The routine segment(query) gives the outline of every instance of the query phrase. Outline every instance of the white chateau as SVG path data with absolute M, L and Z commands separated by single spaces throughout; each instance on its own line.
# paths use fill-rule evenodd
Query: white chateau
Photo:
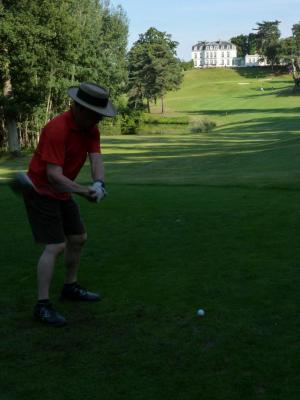
M 192 57 L 194 64 L 195 69 L 196 68 L 229 67 L 237 67 L 260 66 L 266 65 L 266 63 L 260 60 L 260 56 L 256 54 L 252 55 L 247 55 L 244 57 L 237 57 L 237 49 L 235 45 L 229 41 L 223 41 L 219 40 L 214 42 L 200 41 L 196 44 L 192 46 Z
M 210 67 L 217 67 L 234 66 L 233 61 L 237 56 L 237 50 L 235 45 L 231 43 L 226 41 L 222 41 L 210 42 L 202 41 L 192 46 L 192 58 L 194 62 L 194 66 L 199 68 Z

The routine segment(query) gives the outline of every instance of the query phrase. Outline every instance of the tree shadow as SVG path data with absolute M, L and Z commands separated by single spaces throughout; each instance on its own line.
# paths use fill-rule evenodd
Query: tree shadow
M 300 113 L 300 107 L 294 107 L 290 108 L 283 108 L 269 109 L 271 108 L 263 109 L 259 109 L 255 108 L 251 109 L 250 108 L 240 109 L 241 108 L 235 109 L 231 109 L 231 108 L 219 110 L 213 109 L 215 110 L 206 110 L 206 109 L 194 111 L 186 111 L 185 113 L 189 114 L 190 115 L 198 115 L 219 116 L 230 115 L 241 114 L 264 113 L 268 114 L 285 113 L 290 114 Z
M 135 142 L 117 139 L 109 141 L 113 153 L 105 156 L 106 161 L 113 163 L 120 163 L 135 164 L 141 162 L 145 165 L 153 165 L 157 163 L 179 159 L 201 157 L 209 155 L 212 157 L 218 154 L 252 152 L 261 152 L 267 150 L 278 148 L 284 145 L 294 146 L 295 144 L 299 145 L 300 133 L 300 117 L 275 118 L 267 117 L 263 118 L 250 119 L 243 122 L 231 123 L 220 126 L 217 131 L 205 134 L 193 135 L 184 138 L 166 138 L 162 137 L 156 140 L 156 144 L 151 146 L 148 145 L 147 139 L 143 138 L 139 143 L 138 149 L 135 145 Z
M 260 88 L 254 89 L 254 88 L 250 90 L 257 92 L 254 94 L 246 95 L 235 97 L 234 98 L 244 99 L 245 98 L 256 98 L 261 96 L 265 96 L 286 97 L 296 97 L 300 95 L 300 90 L 294 86 L 290 85 L 284 87 L 283 88 L 277 89 L 273 86 L 269 87 L 263 86 Z M 269 111 L 272 112 L 272 109 Z
M 252 134 L 259 135 L 268 134 L 272 134 L 278 136 L 279 139 L 282 138 L 282 135 L 291 133 L 293 138 L 295 138 L 295 133 L 300 134 L 300 114 L 299 117 L 278 117 L 258 118 L 241 121 L 234 123 L 230 123 L 218 126 L 218 131 L 223 133 L 240 134 Z M 298 141 L 298 135 L 297 138 Z
M 300 96 L 300 88 L 295 86 L 291 86 L 283 90 L 278 91 L 278 94 L 277 92 L 276 96 L 281 97 L 295 97 Z
M 253 79 L 257 78 L 258 79 L 265 78 L 271 75 L 275 76 L 279 76 L 287 74 L 288 72 L 286 68 L 278 67 L 273 69 L 270 67 L 241 67 L 235 69 L 237 73 L 241 76 L 245 78 Z

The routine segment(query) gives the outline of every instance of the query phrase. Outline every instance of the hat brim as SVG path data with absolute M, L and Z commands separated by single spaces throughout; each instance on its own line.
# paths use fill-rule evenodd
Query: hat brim
M 68 90 L 68 95 L 77 103 L 101 115 L 109 117 L 114 117 L 117 113 L 116 109 L 115 108 L 109 99 L 106 107 L 101 107 L 92 105 L 84 101 L 77 97 L 78 87 L 70 87 Z

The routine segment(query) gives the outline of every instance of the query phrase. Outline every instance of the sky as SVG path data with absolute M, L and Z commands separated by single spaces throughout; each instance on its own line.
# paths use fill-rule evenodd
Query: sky
M 172 40 L 179 42 L 177 49 L 177 56 L 181 59 L 187 61 L 191 59 L 191 47 L 199 41 L 228 40 L 233 37 L 242 34 L 254 33 L 253 28 L 257 27 L 257 22 L 281 20 L 279 27 L 282 37 L 292 36 L 291 30 L 293 25 L 300 22 L 299 8 L 300 0 L 111 0 L 111 5 L 116 6 L 120 5 L 125 12 L 129 21 L 129 27 L 128 50 L 139 37 L 139 34 L 145 33 L 151 26 L 172 36 Z

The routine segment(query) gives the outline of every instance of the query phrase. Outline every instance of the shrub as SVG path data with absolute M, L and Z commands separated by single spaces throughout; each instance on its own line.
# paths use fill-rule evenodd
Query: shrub
M 215 122 L 208 119 L 204 119 L 204 120 L 193 122 L 191 125 L 190 131 L 193 133 L 206 133 L 211 131 L 216 127 L 216 123 Z
M 189 118 L 185 116 L 177 117 L 153 116 L 148 114 L 144 114 L 143 118 L 143 122 L 144 124 L 155 125 L 163 124 L 178 125 L 186 125 L 189 123 L 188 119 Z
M 141 123 L 141 111 L 137 110 L 132 110 L 128 109 L 122 113 L 121 116 L 121 134 L 126 135 L 130 135 L 137 134 L 138 129 Z

